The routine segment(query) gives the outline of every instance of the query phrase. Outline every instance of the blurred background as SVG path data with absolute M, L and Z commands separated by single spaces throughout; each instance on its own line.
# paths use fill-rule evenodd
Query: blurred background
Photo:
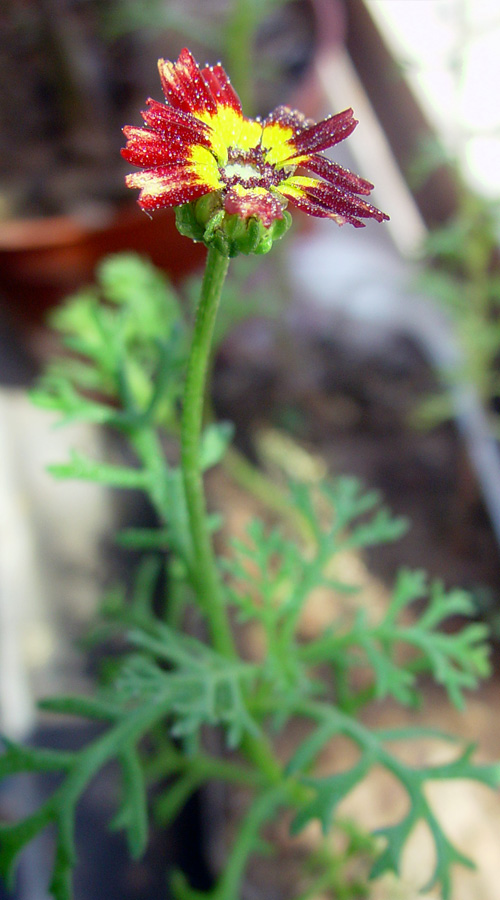
M 75 444 L 93 456 L 102 453 L 107 438 L 92 426 L 54 430 L 49 416 L 31 407 L 26 392 L 57 344 L 45 325 L 46 317 L 69 294 L 93 281 L 96 265 L 111 253 L 132 250 L 147 256 L 170 277 L 188 303 L 190 280 L 203 263 L 203 251 L 176 233 L 171 212 L 143 215 L 123 182 L 129 167 L 120 157 L 123 124 L 139 124 L 146 96 L 162 99 L 156 63 L 159 56 L 174 59 L 187 44 L 200 63 L 223 61 L 249 115 L 264 115 L 284 102 L 317 119 L 352 105 L 360 124 L 348 142 L 335 148 L 334 159 L 375 183 L 374 203 L 391 215 L 390 223 L 356 230 L 296 215 L 292 233 L 271 258 L 236 261 L 230 290 L 234 323 L 220 346 L 215 367 L 213 403 L 218 414 L 235 422 L 237 448 L 272 473 L 292 446 L 327 472 L 355 474 L 382 490 L 393 509 L 413 522 L 406 538 L 366 559 L 372 576 L 387 585 L 399 564 L 426 568 L 432 575 L 472 591 L 480 617 L 500 634 L 500 464 L 498 452 L 500 397 L 500 282 L 498 249 L 500 214 L 500 12 L 496 0 L 4 0 L 0 9 L 0 590 L 0 726 L 15 738 L 33 735 L 36 699 L 47 693 L 90 688 L 92 667 L 75 646 L 91 620 L 110 568 L 124 565 L 109 553 L 110 534 L 116 522 L 148 514 L 89 485 L 55 485 L 44 472 L 47 463 L 64 459 Z M 113 846 L 127 877 L 104 877 L 92 833 L 95 816 L 103 818 L 103 792 L 97 788 L 85 813 L 86 867 L 77 899 L 162 897 L 163 876 L 125 867 L 123 847 Z M 25 865 L 18 890 L 19 900 L 43 900 L 44 847 Z M 489 696 L 479 700 L 472 731 L 497 752 L 500 747 Z M 483 861 L 484 880 L 465 896 L 494 900 L 499 871 L 494 852 Z M 1 811 L 12 816 L 28 808 L 40 787 L 33 783 L 28 793 L 0 796 Z M 51 721 L 35 730 L 35 740 L 73 741 Z M 234 504 L 236 498 L 218 483 L 214 504 Z M 176 838 L 160 851 L 174 856 L 183 841 Z

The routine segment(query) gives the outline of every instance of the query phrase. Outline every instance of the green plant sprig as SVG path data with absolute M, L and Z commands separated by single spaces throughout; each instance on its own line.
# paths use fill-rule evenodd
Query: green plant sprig
M 142 855 L 148 839 L 150 809 L 162 825 L 172 823 L 191 793 L 213 780 L 245 788 L 251 798 L 223 867 L 210 892 L 194 891 L 180 872 L 173 875 L 172 888 L 176 900 L 236 900 L 251 854 L 262 851 L 262 828 L 284 810 L 292 811 L 294 833 L 316 818 L 326 831 L 337 823 L 339 803 L 378 765 L 391 772 L 407 793 L 410 808 L 401 820 L 380 831 L 370 850 L 373 877 L 400 869 L 402 850 L 417 821 L 425 821 L 436 846 L 436 863 L 429 884 L 440 884 L 443 900 L 451 898 L 451 866 L 470 862 L 446 837 L 424 792 L 429 781 L 468 778 L 493 787 L 500 783 L 500 767 L 473 763 L 471 747 L 461 748 L 450 762 L 437 766 L 409 767 L 386 745 L 428 737 L 455 744 L 455 738 L 422 728 L 370 731 L 359 718 L 362 707 L 387 697 L 409 706 L 421 700 L 420 675 L 432 676 L 456 707 L 489 671 L 486 628 L 473 622 L 453 632 L 443 627 L 451 617 L 470 617 L 473 608 L 466 593 L 428 584 L 423 573 L 401 570 L 384 613 L 374 621 L 362 607 L 359 587 L 337 576 L 336 562 L 343 553 L 397 539 L 407 526 L 389 515 L 376 492 L 365 492 L 355 478 L 341 478 L 316 485 L 290 484 L 288 502 L 295 512 L 281 525 L 270 528 L 255 520 L 244 540 L 234 541 L 222 557 L 215 555 L 211 538 L 220 521 L 206 512 L 202 473 L 221 460 L 232 436 L 230 426 L 203 422 L 203 404 L 215 317 L 228 262 L 211 250 L 192 339 L 173 290 L 150 264 L 131 254 L 110 258 L 99 269 L 99 287 L 80 294 L 56 314 L 55 322 L 72 354 L 51 368 L 34 393 L 35 403 L 57 412 L 63 421 L 94 422 L 116 431 L 133 449 L 135 464 L 91 460 L 79 453 L 51 467 L 52 474 L 145 493 L 157 514 L 158 529 L 125 529 L 116 540 L 142 554 L 132 588 L 111 587 L 89 638 L 91 644 L 119 634 L 121 649 L 94 697 L 62 697 L 45 700 L 41 709 L 65 716 L 79 716 L 101 722 L 102 732 L 78 752 L 25 748 L 6 740 L 0 763 L 0 779 L 23 773 L 59 772 L 62 780 L 45 803 L 24 820 L 0 825 L 0 872 L 12 880 L 18 854 L 46 826 L 56 826 L 56 843 L 50 891 L 55 900 L 71 900 L 76 848 L 74 825 L 76 805 L 99 769 L 115 759 L 122 775 L 121 794 L 112 827 L 124 830 L 133 857 Z M 337 858 L 313 854 L 298 900 L 313 896 L 314 884 L 347 898 L 361 895 Z M 304 640 L 299 626 L 311 595 L 319 587 L 335 597 L 331 623 L 317 636 Z M 341 734 L 356 748 L 350 768 L 320 777 L 314 773 L 318 754 Z M 257 624 L 264 638 L 260 658 L 246 659 L 238 653 L 233 620 L 235 616 Z M 287 760 L 277 755 L 273 740 L 297 716 L 313 727 Z M 183 621 L 187 610 L 195 611 L 201 632 L 186 633 Z M 207 729 L 216 735 L 224 753 L 208 752 L 203 737 Z M 168 442 L 181 436 L 181 465 L 169 458 Z M 160 606 L 155 599 L 164 575 L 168 602 Z M 289 536 L 299 517 L 299 537 Z

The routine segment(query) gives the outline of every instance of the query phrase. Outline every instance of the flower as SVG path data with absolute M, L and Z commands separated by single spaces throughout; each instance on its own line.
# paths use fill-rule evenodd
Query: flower
M 265 230 L 283 219 L 288 203 L 313 216 L 332 219 L 340 225 L 349 223 L 359 228 L 365 224 L 362 219 L 373 218 L 380 222 L 389 217 L 364 200 L 374 185 L 325 157 L 322 152 L 348 137 L 357 125 L 351 108 L 315 124 L 298 112 L 284 106 L 277 107 L 265 120 L 247 118 L 243 115 L 240 101 L 221 64 L 200 69 L 189 50 L 183 48 L 176 62 L 160 59 L 158 65 L 166 104 L 149 99 L 143 115 L 145 127 L 126 126 L 127 145 L 121 152 L 127 161 L 143 169 L 126 177 L 127 186 L 140 189 L 138 203 L 146 212 L 167 207 L 181 207 L 210 195 L 210 215 L 219 212 L 218 222 L 233 216 L 247 223 L 255 218 Z

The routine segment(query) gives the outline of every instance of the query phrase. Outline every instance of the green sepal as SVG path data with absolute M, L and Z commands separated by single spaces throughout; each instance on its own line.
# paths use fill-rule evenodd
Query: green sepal
M 292 222 L 291 215 L 285 210 L 281 219 L 275 219 L 268 227 L 255 216 L 243 220 L 239 215 L 226 213 L 221 205 L 221 198 L 219 192 L 213 192 L 197 200 L 175 208 L 176 225 L 180 233 L 196 241 L 205 243 L 207 247 L 212 246 L 223 256 L 232 258 L 242 253 L 246 255 L 253 254 L 261 255 L 270 251 L 274 241 L 280 239 L 290 227 Z
M 204 237 L 205 230 L 205 226 L 198 221 L 195 214 L 195 203 L 191 202 L 175 207 L 175 220 L 177 229 L 181 235 L 191 238 L 194 242 L 202 242 Z

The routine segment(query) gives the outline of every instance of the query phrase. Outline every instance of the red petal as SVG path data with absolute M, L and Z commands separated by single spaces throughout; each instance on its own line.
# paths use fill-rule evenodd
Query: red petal
M 217 104 L 231 107 L 236 111 L 241 114 L 242 110 L 240 99 L 231 84 L 228 76 L 221 64 L 218 64 L 212 67 L 206 67 L 202 69 L 202 75 L 208 85 Z
M 212 188 L 199 180 L 197 176 L 188 165 L 173 165 L 136 173 L 127 176 L 125 180 L 127 186 L 132 188 L 137 187 L 141 189 L 137 203 L 145 210 L 153 210 L 181 205 L 211 192 Z
M 292 195 L 289 199 L 291 204 L 300 210 L 315 217 L 328 218 L 335 220 L 340 225 L 349 223 L 358 228 L 365 227 L 365 223 L 358 219 L 349 215 L 347 216 L 337 212 L 330 210 L 308 198 L 298 198 Z M 284 196 L 287 196 L 286 191 L 283 191 Z
M 335 145 L 349 136 L 354 130 L 358 122 L 353 118 L 353 109 L 348 109 L 304 129 L 297 135 L 289 139 L 288 143 L 296 151 L 295 155 L 324 150 Z
M 230 189 L 227 193 L 224 205 L 226 212 L 239 215 L 242 219 L 247 219 L 251 217 L 255 217 L 261 220 L 263 224 L 267 227 L 271 225 L 274 220 L 283 218 L 283 206 L 279 199 L 270 193 L 265 194 L 248 192 L 242 195 Z
M 342 167 L 328 158 L 318 155 L 313 155 L 308 160 L 301 163 L 300 165 L 309 171 L 324 178 L 327 181 L 340 188 L 345 188 L 356 193 L 366 195 L 370 194 L 374 186 L 368 181 Z
M 344 217 L 349 221 L 351 216 L 359 216 L 363 218 L 373 218 L 380 222 L 388 220 L 388 216 L 361 198 L 351 193 L 344 191 L 324 182 L 319 182 L 313 187 L 305 187 L 304 191 L 307 197 L 318 203 L 325 208 Z
M 209 146 L 208 136 L 211 130 L 208 125 L 190 114 L 185 113 L 150 98 L 146 101 L 149 108 L 141 112 L 145 122 L 154 130 L 168 137 L 177 132 L 192 136 L 192 141 Z
M 127 160 L 134 165 L 148 168 L 178 163 L 185 161 L 187 152 L 192 145 L 192 140 L 180 134 L 170 136 L 168 141 L 154 131 L 127 125 L 123 130 L 128 140 L 125 148 L 121 150 L 121 155 Z
M 280 192 L 284 197 L 288 199 L 291 204 L 302 211 L 310 215 L 317 217 L 331 217 L 331 212 L 323 207 L 304 196 L 298 197 L 294 194 L 288 194 L 286 188 L 280 189 Z
M 217 108 L 210 89 L 204 79 L 194 58 L 188 49 L 183 48 L 176 63 L 160 59 L 158 65 L 162 86 L 166 97 L 174 107 L 188 113 L 200 113 L 204 112 L 215 113 Z

